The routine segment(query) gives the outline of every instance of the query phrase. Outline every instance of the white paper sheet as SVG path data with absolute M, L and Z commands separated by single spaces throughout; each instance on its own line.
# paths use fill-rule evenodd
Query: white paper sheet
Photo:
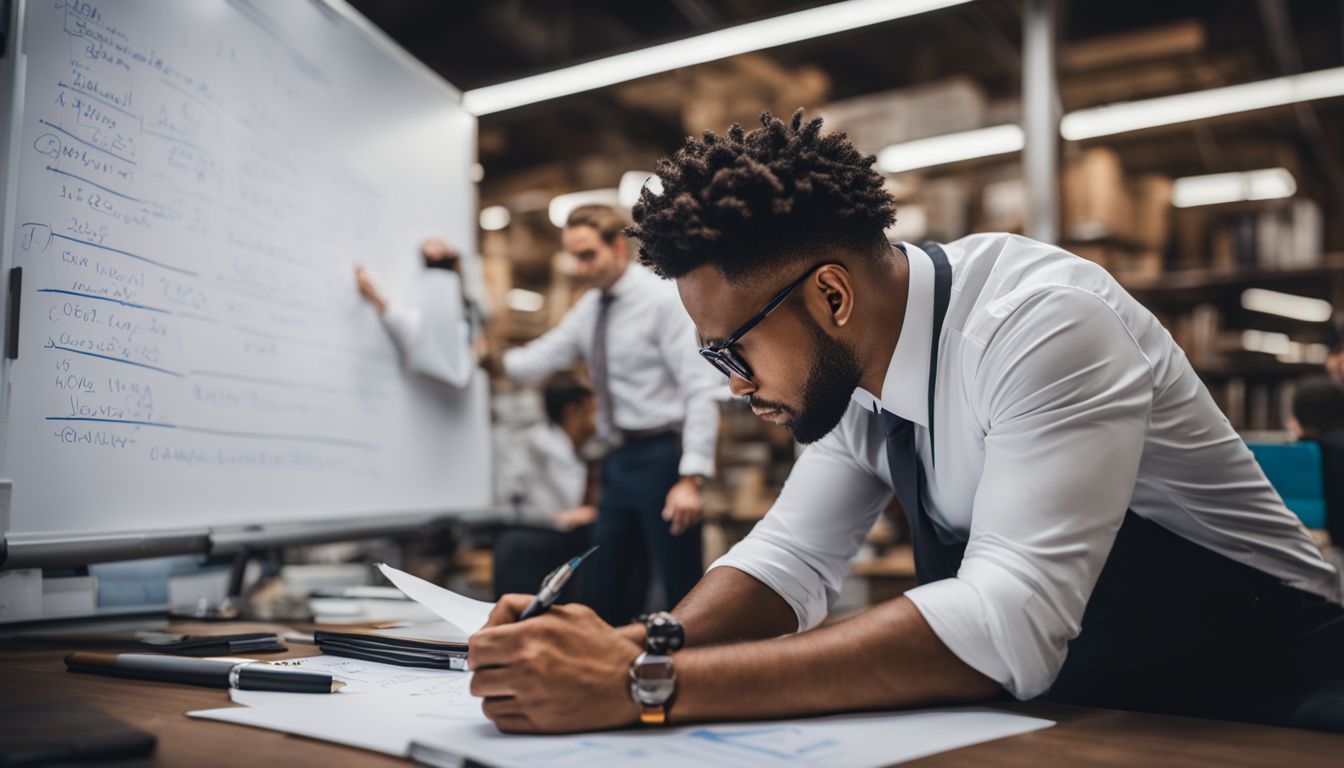
M 286 661 L 286 665 L 301 670 L 328 673 L 348 684 L 337 694 L 312 694 L 238 690 L 230 690 L 231 701 L 245 706 L 187 712 L 191 717 L 265 728 L 405 757 L 413 738 L 439 738 L 447 728 L 462 725 L 473 726 L 490 725 L 481 711 L 480 700 L 469 694 L 470 673 L 414 668 L 332 656 L 321 655 Z
M 560 768 L 668 768 L 691 765 L 697 768 L 876 768 L 975 744 L 1050 727 L 1051 721 L 984 709 L 931 710 L 839 716 L 802 720 L 683 727 L 665 730 L 632 730 L 570 736 L 506 736 L 490 725 L 464 724 L 431 738 L 416 737 L 409 756 L 433 764 L 451 764 L 451 757 L 467 757 L 495 768 L 532 768 L 539 765 Z
M 334 697 L 346 697 L 356 694 L 385 694 L 410 701 L 422 700 L 426 697 L 449 695 L 460 696 L 479 711 L 479 701 L 468 693 L 471 676 L 468 672 L 402 666 L 330 655 L 317 655 L 273 662 L 297 670 L 329 674 L 347 684 Z M 333 694 L 319 695 L 243 690 L 230 690 L 230 697 L 234 702 L 251 706 L 263 706 L 269 703 L 322 702 L 333 698 Z M 443 700 L 435 703 L 442 708 Z
M 248 706 L 190 712 L 189 716 L 276 730 L 400 756 L 412 755 L 412 742 L 421 757 L 431 754 L 465 756 L 497 768 L 552 766 L 580 768 L 657 767 L 693 764 L 700 768 L 736 768 L 784 766 L 880 766 L 1048 727 L 1050 721 L 984 709 L 947 709 L 851 715 L 789 721 L 692 726 L 663 730 L 632 730 L 568 736 L 511 736 L 500 733 L 482 714 L 479 700 L 469 694 L 470 673 L 412 668 L 329 656 L 299 658 L 296 668 L 330 673 L 348 684 L 340 693 L 323 695 L 231 690 L 232 701 Z
M 408 597 L 428 608 L 441 618 L 460 627 L 470 636 L 485 625 L 494 604 L 472 599 L 438 586 L 385 564 L 380 563 L 377 567 L 389 580 Z

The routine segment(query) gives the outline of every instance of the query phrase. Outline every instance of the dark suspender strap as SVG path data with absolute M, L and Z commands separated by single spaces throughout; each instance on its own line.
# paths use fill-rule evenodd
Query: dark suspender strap
M 950 293 L 952 282 L 952 273 L 950 263 L 940 245 L 934 242 L 928 242 L 922 245 L 922 249 L 929 255 L 934 265 L 935 275 L 933 319 L 928 387 L 928 411 L 927 411 L 931 464 L 936 466 L 936 454 L 934 450 L 934 411 L 935 389 L 938 365 L 939 342 L 944 319 L 950 302 Z

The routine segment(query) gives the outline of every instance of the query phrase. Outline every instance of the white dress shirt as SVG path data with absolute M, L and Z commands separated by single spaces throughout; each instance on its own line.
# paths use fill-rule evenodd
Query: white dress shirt
M 672 282 L 662 280 L 641 265 L 632 262 L 610 290 L 614 298 L 608 310 L 606 355 L 613 422 L 618 429 L 636 431 L 670 426 L 682 428 L 682 456 L 678 467 L 681 475 L 713 476 L 719 415 L 717 401 L 729 396 L 725 377 L 699 357 L 695 331 Z M 502 362 L 510 378 L 524 383 L 535 383 L 552 372 L 570 367 L 581 359 L 590 360 L 601 293 L 595 289 L 587 291 L 553 329 L 525 346 L 506 351 Z
M 837 429 L 802 452 L 776 504 L 747 537 L 713 565 L 735 567 L 771 587 L 795 609 L 801 630 L 818 625 L 834 602 L 854 554 L 892 493 L 880 408 L 914 422 L 917 450 L 926 475 L 922 499 L 933 522 L 969 542 L 957 577 L 920 586 L 906 593 L 944 644 L 959 658 L 1024 700 L 1045 692 L 1059 671 L 1127 509 L 1201 546 L 1272 575 L 1288 585 L 1338 601 L 1338 582 L 1298 519 L 1287 509 L 1167 331 L 1103 269 L 1058 248 L 1014 235 L 984 233 L 945 245 L 953 270 L 953 287 L 939 345 L 934 411 L 936 463 L 929 452 L 928 388 L 934 275 L 929 255 L 907 243 L 911 285 L 902 329 L 879 397 L 858 389 Z
M 475 368 L 470 322 L 464 310 L 462 281 L 454 271 L 427 268 L 416 282 L 416 300 L 412 303 L 390 303 L 382 316 L 383 324 L 401 351 L 406 366 L 411 370 L 461 388 L 467 385 Z
M 519 522 L 540 527 L 555 528 L 555 513 L 572 509 L 582 505 L 587 487 L 587 467 L 576 451 L 568 434 L 558 426 L 547 422 L 531 426 L 526 435 L 527 462 L 520 466 L 526 470 L 516 483 L 521 493 Z

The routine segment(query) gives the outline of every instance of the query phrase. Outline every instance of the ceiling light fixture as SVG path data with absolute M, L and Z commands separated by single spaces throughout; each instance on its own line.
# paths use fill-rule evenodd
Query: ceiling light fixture
M 479 116 L 740 54 L 823 36 L 965 3 L 970 0 L 847 0 L 745 24 L 502 83 L 466 91 L 463 95 L 463 106 L 469 112 Z
M 1344 66 L 1328 69 L 1189 93 L 1095 107 L 1072 112 L 1062 119 L 1060 126 L 1062 137 L 1067 140 L 1080 140 L 1181 123 L 1312 100 L 1344 96 Z
M 1024 145 L 1024 132 L 1018 125 L 1009 124 L 978 129 L 911 141 L 886 147 L 877 154 L 877 167 L 885 173 L 897 173 L 910 170 L 1020 151 Z
M 1334 315 L 1332 305 L 1324 300 L 1291 294 L 1260 288 L 1250 288 L 1241 293 L 1241 306 L 1248 311 L 1277 315 L 1307 322 L 1326 322 Z

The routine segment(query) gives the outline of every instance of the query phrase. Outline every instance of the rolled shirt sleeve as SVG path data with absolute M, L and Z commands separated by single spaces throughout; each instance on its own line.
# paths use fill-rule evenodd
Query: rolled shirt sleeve
M 888 484 L 856 461 L 847 444 L 846 430 L 854 426 L 856 405 L 852 404 L 844 426 L 806 449 L 799 457 L 775 504 L 745 539 L 711 565 L 711 569 L 728 566 L 748 574 L 779 594 L 796 612 L 800 632 L 820 625 L 838 596 L 851 561 L 877 517 L 892 495 Z
M 968 545 L 957 577 L 923 585 L 906 593 L 944 644 L 965 663 L 993 679 L 1019 699 L 1033 698 L 1048 689 L 1065 661 L 1068 642 L 1079 634 L 1084 610 L 1124 518 L 1135 485 L 1152 398 L 1151 366 L 1127 328 L 1102 299 L 1081 290 L 1060 286 L 1022 301 L 993 333 L 974 378 L 972 398 L 986 428 L 984 468 L 975 493 Z
M 423 318 L 421 310 L 417 307 L 396 303 L 390 303 L 381 318 L 386 329 L 396 345 L 404 354 L 406 350 L 413 349 L 419 342 L 422 334 L 423 324 Z
M 585 346 L 583 335 L 584 319 L 592 311 L 589 305 L 596 301 L 596 291 L 590 291 L 566 314 L 554 328 L 526 345 L 507 350 L 502 357 L 502 364 L 509 378 L 518 383 L 526 385 L 536 384 L 550 374 L 574 365 L 581 359 Z M 588 335 L 592 334 L 592 325 L 588 324 Z

